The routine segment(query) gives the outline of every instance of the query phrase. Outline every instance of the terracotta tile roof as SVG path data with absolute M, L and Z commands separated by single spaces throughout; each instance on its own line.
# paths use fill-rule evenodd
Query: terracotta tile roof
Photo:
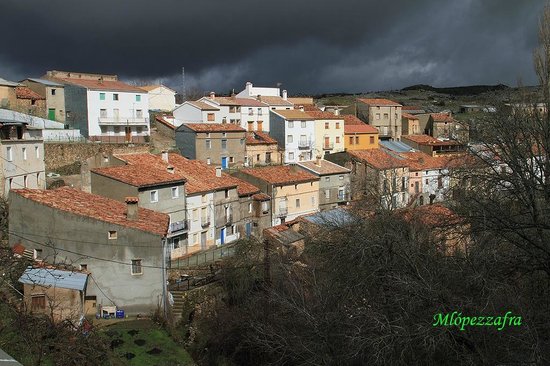
M 420 145 L 432 145 L 430 146 L 439 145 L 460 145 L 460 143 L 456 141 L 450 140 L 445 141 L 439 140 L 431 136 L 427 135 L 402 135 L 402 139 L 404 139 L 415 142 Z
M 182 183 L 186 182 L 185 177 L 179 174 L 168 172 L 167 168 L 163 168 L 155 166 L 141 165 L 138 164 L 134 165 L 127 165 L 114 167 L 98 168 L 92 169 L 91 171 L 97 174 L 125 183 L 137 187 L 148 187 L 161 185 Z
M 346 125 L 366 125 L 366 123 L 361 120 L 357 117 L 353 115 L 341 115 L 341 117 L 343 117 L 345 124 Z
M 178 154 L 170 153 L 168 159 L 168 163 L 163 160 L 161 156 L 147 153 L 141 154 L 115 154 L 117 158 L 133 165 L 144 165 L 152 167 L 160 167 L 164 169 L 169 165 L 174 166 L 174 173 L 183 176 L 187 181 L 186 186 L 186 194 L 193 194 L 204 193 L 217 190 L 233 188 L 237 187 L 239 195 L 246 195 L 252 192 L 260 192 L 259 188 L 252 185 L 239 179 L 222 172 L 222 177 L 216 177 L 216 168 L 201 161 L 193 160 L 188 159 Z
M 313 181 L 319 181 L 318 177 L 299 168 L 294 167 L 288 166 L 272 166 L 240 170 L 241 172 L 255 177 L 274 185 L 287 185 Z
M 344 120 L 343 116 L 338 115 L 338 116 L 333 113 L 319 110 L 309 110 L 308 109 L 307 114 L 313 117 L 314 119 L 319 120 L 340 120 L 344 121 Z
M 163 118 L 163 116 L 161 116 L 157 115 L 156 117 L 155 115 L 155 120 L 169 128 L 173 130 L 177 129 L 176 128 L 176 126 L 171 123 Z
M 264 193 L 257 193 L 252 196 L 253 199 L 259 201 L 267 201 L 271 199 L 272 198 L 268 195 Z
M 455 228 L 457 224 L 465 223 L 464 218 L 460 216 L 450 209 L 440 204 L 433 204 L 431 205 L 425 205 L 413 208 L 398 210 L 397 214 L 402 216 L 407 221 L 415 221 L 434 228 L 439 227 L 447 227 L 451 226 Z
M 287 100 L 295 105 L 303 105 L 304 107 L 308 106 L 312 106 L 314 104 L 314 100 L 313 97 L 288 97 Z
M 293 109 L 289 110 L 271 110 L 270 112 L 277 114 L 283 117 L 284 119 L 289 120 L 311 120 L 315 119 L 312 116 L 305 112 L 298 110 Z
M 295 104 L 294 107 L 294 109 L 300 109 L 301 107 L 305 110 L 304 111 L 310 112 L 308 111 L 322 111 L 317 106 L 310 104 Z
M 164 85 L 160 84 L 161 85 L 152 85 L 140 86 L 139 88 L 144 90 L 148 92 L 152 91 L 153 90 L 158 88 L 163 87 L 170 90 L 175 93 L 176 92 L 172 89 Z
M 405 159 L 401 159 L 393 156 L 389 154 L 381 149 L 371 149 L 367 150 L 361 150 L 347 151 L 351 156 L 364 162 L 378 170 L 382 170 L 407 167 L 408 163 Z
M 379 98 L 359 98 L 358 101 L 359 101 L 370 106 L 401 106 L 401 104 L 391 100 Z
M 169 215 L 142 208 L 138 208 L 138 218 L 135 220 L 129 220 L 126 215 L 127 207 L 125 203 L 120 202 L 97 195 L 88 193 L 67 187 L 62 187 L 54 190 L 24 189 L 19 189 L 11 190 L 11 193 L 18 195 L 43 205 L 59 210 L 105 222 L 114 224 L 160 235 L 164 235 L 167 233 L 169 221 Z
M 246 132 L 246 130 L 239 125 L 227 123 L 184 123 L 182 125 L 196 132 Z
M 255 132 L 251 132 L 247 133 L 246 139 L 245 141 L 247 145 L 272 144 L 277 144 L 277 141 L 273 138 L 267 133 L 266 132 L 254 131 Z
M 33 91 L 29 88 L 25 86 L 19 86 L 15 88 L 16 93 L 16 97 L 19 99 L 44 100 L 46 99 L 46 98 L 37 93 Z
M 424 110 L 423 107 L 419 106 L 404 106 L 406 105 L 402 106 L 402 111 L 410 110 L 415 111 L 420 110 Z
M 267 104 L 271 106 L 288 106 L 292 108 L 293 104 L 287 100 L 285 100 L 281 97 L 277 96 L 260 96 L 259 102 L 260 101 Z
M 64 82 L 84 87 L 88 89 L 96 90 L 115 91 L 126 92 L 143 93 L 147 93 L 143 89 L 125 83 L 120 81 L 102 80 L 104 81 L 87 79 L 67 78 L 63 78 L 61 79 L 54 79 Z
M 198 101 L 189 101 L 185 102 L 196 107 L 202 110 L 213 111 L 219 111 L 219 108 L 213 106 L 204 102 Z
M 360 125 L 346 125 L 344 126 L 344 130 L 345 134 L 378 134 L 378 129 L 370 125 L 364 124 Z
M 445 156 L 441 157 L 433 157 L 429 155 L 422 152 L 406 152 L 398 154 L 407 160 L 411 171 L 419 171 L 437 169 L 441 169 L 447 167 L 449 162 L 449 158 Z
M 314 173 L 321 176 L 328 175 L 337 174 L 341 174 L 350 173 L 350 170 L 332 162 L 325 160 L 320 160 L 318 166 L 316 161 L 312 161 L 300 162 L 296 164 L 301 166 Z
M 412 119 L 418 119 L 418 117 L 409 113 L 407 113 L 403 112 L 402 115 L 403 118 Z
M 268 105 L 255 99 L 248 98 L 226 97 L 217 97 L 216 95 L 215 99 L 210 99 L 220 105 L 229 106 L 234 106 L 255 107 L 267 107 Z M 209 99 L 211 98 L 206 98 Z
M 432 118 L 434 122 L 456 122 L 456 120 L 450 115 L 446 113 L 431 113 L 430 116 L 430 118 Z

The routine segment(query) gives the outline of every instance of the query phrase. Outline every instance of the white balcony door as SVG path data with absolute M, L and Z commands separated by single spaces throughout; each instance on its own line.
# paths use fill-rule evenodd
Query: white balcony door
M 119 121 L 119 109 L 115 108 L 114 110 L 113 108 L 113 116 L 115 121 Z

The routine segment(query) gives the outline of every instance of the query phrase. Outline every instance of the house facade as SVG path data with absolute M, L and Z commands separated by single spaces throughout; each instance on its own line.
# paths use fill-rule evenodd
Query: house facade
M 44 78 L 64 84 L 66 116 L 66 122 L 73 128 L 79 129 L 84 136 L 93 141 L 122 143 L 127 142 L 142 143 L 150 137 L 148 110 L 149 110 L 148 93 L 144 90 L 119 81 L 117 75 L 106 75 L 57 71 L 48 71 Z
M 140 88 L 144 90 L 148 93 L 149 106 L 149 110 L 156 111 L 160 111 L 171 112 L 176 107 L 175 98 L 177 92 L 173 90 L 161 84 L 162 85 L 151 85 L 141 86 Z
M 402 138 L 402 142 L 417 150 L 421 151 L 431 156 L 439 156 L 451 154 L 461 154 L 465 152 L 466 146 L 459 141 L 442 139 L 438 139 L 428 135 L 404 135 Z
M 454 119 L 450 113 L 433 113 L 429 115 L 428 123 L 426 127 L 426 133 L 431 136 L 438 139 L 459 141 L 463 143 L 468 141 L 468 130 L 465 125 Z
M 246 131 L 238 125 L 233 124 L 205 123 L 184 123 L 175 130 L 176 145 L 181 154 L 187 158 L 203 161 L 210 165 L 220 166 L 224 169 L 235 167 L 241 167 L 245 162 L 245 145 Z
M 293 108 L 293 103 L 288 100 L 288 95 L 286 90 L 281 91 L 279 87 L 258 87 L 254 86 L 250 81 L 245 84 L 245 89 L 236 95 L 237 98 L 242 98 L 255 99 L 260 102 L 264 103 L 268 105 L 270 110 L 289 110 Z
M 14 108 L 16 101 L 16 97 L 15 88 L 20 84 L 13 82 L 9 81 L 2 78 L 0 78 L 0 108 Z
M 345 147 L 344 134 L 344 118 L 333 113 L 313 110 L 308 110 L 306 113 L 315 119 L 315 142 L 313 149 L 314 158 L 321 157 L 321 158 L 326 154 L 334 153 L 344 151 Z
M 256 131 L 257 132 L 247 132 L 245 143 L 245 161 L 244 166 L 253 167 L 257 165 L 278 165 L 282 163 L 284 152 L 280 151 L 277 140 L 271 137 L 268 133 Z
M 364 124 L 354 124 L 350 125 L 346 124 L 344 127 L 344 136 L 345 148 L 347 151 L 360 150 L 373 149 L 377 149 L 379 146 L 378 130 L 372 126 Z
M 207 103 L 200 101 L 187 101 L 174 109 L 173 111 L 173 115 L 175 119 L 174 123 L 177 127 L 183 123 L 222 123 L 223 114 L 219 108 Z
M 137 203 L 131 200 L 125 203 L 66 187 L 53 190 L 37 190 L 25 189 L 13 190 L 10 195 L 9 243 L 13 248 L 17 243 L 34 250 L 35 258 L 47 263 L 64 262 L 86 270 L 93 279 L 86 288 L 86 301 L 94 304 L 96 308 L 94 313 L 99 312 L 101 306 L 116 306 L 129 314 L 147 314 L 161 304 L 166 304 L 166 235 L 169 223 L 168 215 L 137 207 Z
M 402 134 L 405 135 L 414 135 L 421 134 L 420 127 L 420 123 L 418 117 L 409 113 L 402 112 Z
M 30 89 L 46 99 L 46 109 L 47 119 L 60 122 L 65 122 L 65 102 L 64 85 L 50 80 L 37 78 L 29 78 L 20 82 L 25 85 Z
M 15 88 L 16 95 L 16 99 L 15 110 L 22 113 L 42 118 L 46 118 L 46 98 L 35 92 L 26 86 L 21 85 Z
M 316 143 L 315 136 L 315 119 L 305 112 L 300 110 L 271 110 L 270 125 L 271 136 L 278 141 L 280 149 L 284 150 L 283 163 L 287 164 L 302 161 L 306 161 L 314 159 L 314 155 Z
M 377 128 L 379 132 L 379 138 L 385 140 L 400 140 L 402 132 L 402 113 L 401 109 L 402 105 L 396 102 L 386 99 L 357 99 L 357 116 L 365 122 Z

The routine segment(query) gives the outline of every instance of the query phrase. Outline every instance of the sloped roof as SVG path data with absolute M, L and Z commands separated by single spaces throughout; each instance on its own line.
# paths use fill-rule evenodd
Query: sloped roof
M 414 151 L 416 152 L 405 152 L 398 154 L 407 160 L 410 170 L 415 171 L 421 171 L 426 170 L 439 169 L 447 167 L 449 161 L 448 157 L 433 157 L 429 155 L 422 152 Z
M 267 104 L 271 106 L 289 106 L 289 107 L 293 106 L 293 104 L 287 100 L 285 100 L 281 97 L 277 96 L 260 96 L 259 102 L 260 101 Z
M 403 118 L 410 119 L 418 119 L 418 117 L 409 113 L 407 113 L 403 112 L 402 115 Z
M 407 140 L 415 142 L 420 145 L 429 145 L 433 146 L 450 145 L 460 145 L 460 143 L 456 141 L 452 140 L 448 140 L 444 141 L 440 140 L 428 135 L 402 135 L 402 140 Z
M 248 132 L 245 141 L 247 145 L 273 144 L 277 144 L 277 141 L 268 134 L 269 133 L 257 131 L 252 131 L 254 132 Z
M 345 124 L 346 125 L 366 125 L 366 123 L 361 120 L 357 117 L 353 115 L 349 115 L 345 114 L 347 115 L 341 115 L 341 117 L 343 117 Z
M 430 116 L 432 118 L 434 122 L 456 122 L 456 120 L 450 115 L 446 113 L 431 113 Z
M 234 124 L 230 123 L 184 123 L 182 125 L 196 132 L 247 132 L 239 125 Z
M 139 188 L 170 184 L 185 183 L 186 181 L 185 177 L 179 174 L 171 173 L 165 168 L 154 166 L 154 167 L 136 164 L 137 165 L 126 165 L 114 167 L 98 168 L 90 170 L 94 173 L 122 182 Z
M 163 118 L 163 116 L 161 116 L 157 115 L 156 117 L 155 115 L 155 120 L 169 128 L 173 130 L 177 129 L 176 128 L 176 126 L 171 123 Z
M 267 104 L 252 98 L 224 97 L 220 97 L 216 96 L 214 99 L 208 98 L 214 102 L 218 103 L 219 105 L 232 106 L 256 107 L 267 107 Z
M 15 88 L 16 96 L 19 99 L 42 100 L 45 100 L 46 98 L 35 92 L 29 88 L 25 86 L 19 86 Z
M 196 107 L 202 110 L 213 111 L 219 111 L 219 108 L 213 106 L 204 102 L 198 101 L 189 101 L 185 102 Z
M 14 82 L 6 80 L 7 79 L 0 78 L 0 85 L 5 86 L 15 87 L 21 85 L 18 83 Z
M 409 166 L 405 159 L 395 157 L 386 152 L 381 149 L 370 149 L 368 150 L 359 150 L 347 151 L 351 156 L 364 162 L 378 170 L 382 170 L 405 167 Z
M 275 185 L 286 185 L 314 181 L 319 181 L 318 177 L 301 169 L 292 167 L 287 165 L 288 166 L 271 166 L 247 169 L 240 170 L 241 172 L 255 177 Z
M 314 118 L 308 113 L 299 110 L 293 109 L 289 110 L 271 110 L 270 112 L 280 115 L 282 117 L 287 120 L 313 120 Z
M 158 85 L 150 85 L 140 86 L 139 88 L 144 90 L 148 92 L 152 91 L 153 90 L 158 88 L 163 87 L 175 93 L 176 93 L 176 91 L 166 86 L 161 84 L 156 84 Z
M 340 120 L 344 121 L 343 117 L 339 115 L 335 115 L 334 113 L 322 111 L 317 109 L 318 110 L 307 110 L 307 114 L 313 117 L 314 119 L 319 120 Z
M 88 278 L 88 274 L 84 273 L 56 269 L 44 268 L 37 268 L 27 267 L 18 281 L 24 284 L 35 285 L 45 287 L 62 288 L 83 291 L 86 287 Z
M 106 80 L 92 79 L 65 78 L 64 78 L 60 79 L 55 79 L 67 83 L 77 85 L 89 89 L 94 90 L 117 91 L 124 92 L 145 93 L 147 92 L 138 87 L 127 84 L 121 81 Z
M 358 101 L 359 101 L 370 106 L 400 106 L 402 105 L 394 101 L 388 99 L 378 98 L 359 98 Z
M 64 85 L 50 80 L 38 78 L 28 78 L 24 80 L 29 80 L 34 82 L 37 83 L 42 84 L 46 86 L 63 87 L 64 87 Z
M 325 160 L 321 159 L 318 166 L 317 161 L 305 161 L 297 163 L 297 165 L 301 166 L 310 171 L 320 176 L 336 174 L 342 174 L 349 173 L 350 170 L 335 163 Z
M 159 235 L 166 235 L 169 222 L 169 215 L 142 208 L 138 208 L 138 219 L 134 220 L 129 220 L 126 215 L 127 207 L 125 203 L 120 202 L 101 196 L 66 187 L 62 187 L 54 190 L 24 189 L 17 189 L 9 191 L 12 193 L 46 206 L 59 210 L 101 221 L 135 229 Z
M 372 134 L 378 134 L 379 131 L 373 126 L 365 124 L 349 125 L 345 124 L 344 129 L 345 134 L 355 134 L 359 133 L 359 134 L 363 133 Z

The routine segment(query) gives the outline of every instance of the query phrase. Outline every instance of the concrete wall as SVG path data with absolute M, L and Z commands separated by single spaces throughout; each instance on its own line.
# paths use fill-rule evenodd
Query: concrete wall
M 280 165 L 282 161 L 282 156 L 285 152 L 280 152 L 277 144 L 245 144 L 245 155 L 248 159 L 247 160 L 248 166 L 253 167 L 257 165 Z M 270 153 L 270 163 L 266 162 L 266 153 Z
M 61 288 L 40 286 L 35 284 L 23 284 L 24 301 L 28 310 L 35 314 L 44 314 L 53 318 L 54 321 L 61 321 L 67 319 L 69 319 L 76 323 L 84 312 L 84 294 L 77 290 Z M 33 295 L 45 295 L 46 301 L 46 305 L 45 309 L 32 309 L 32 299 Z
M 402 132 L 402 115 L 400 106 L 369 106 L 361 102 L 357 102 L 357 114 L 360 119 L 373 126 L 379 130 L 380 138 L 383 139 L 391 138 L 393 140 L 400 140 Z
M 11 246 L 20 243 L 30 249 L 42 249 L 42 258 L 50 263 L 68 262 L 77 267 L 81 264 L 87 264 L 88 270 L 94 279 L 88 283 L 87 295 L 97 296 L 97 304 L 112 305 L 111 300 L 128 314 L 147 314 L 154 309 L 162 298 L 163 283 L 162 236 L 57 210 L 24 198 L 18 195 L 11 195 L 10 202 L 9 242 Z M 139 275 L 131 275 L 131 259 L 141 259 L 143 274 Z M 117 239 L 108 239 L 108 231 L 117 231 Z
M 15 87 L 6 86 L 0 85 L 0 108 L 3 108 L 14 107 L 16 103 L 16 98 Z
M 319 183 L 319 209 L 322 211 L 331 209 L 336 207 L 339 205 L 344 204 L 349 200 L 350 190 L 350 173 L 344 173 L 342 174 L 337 174 L 321 176 Z M 343 198 L 339 200 L 339 191 L 343 191 Z

